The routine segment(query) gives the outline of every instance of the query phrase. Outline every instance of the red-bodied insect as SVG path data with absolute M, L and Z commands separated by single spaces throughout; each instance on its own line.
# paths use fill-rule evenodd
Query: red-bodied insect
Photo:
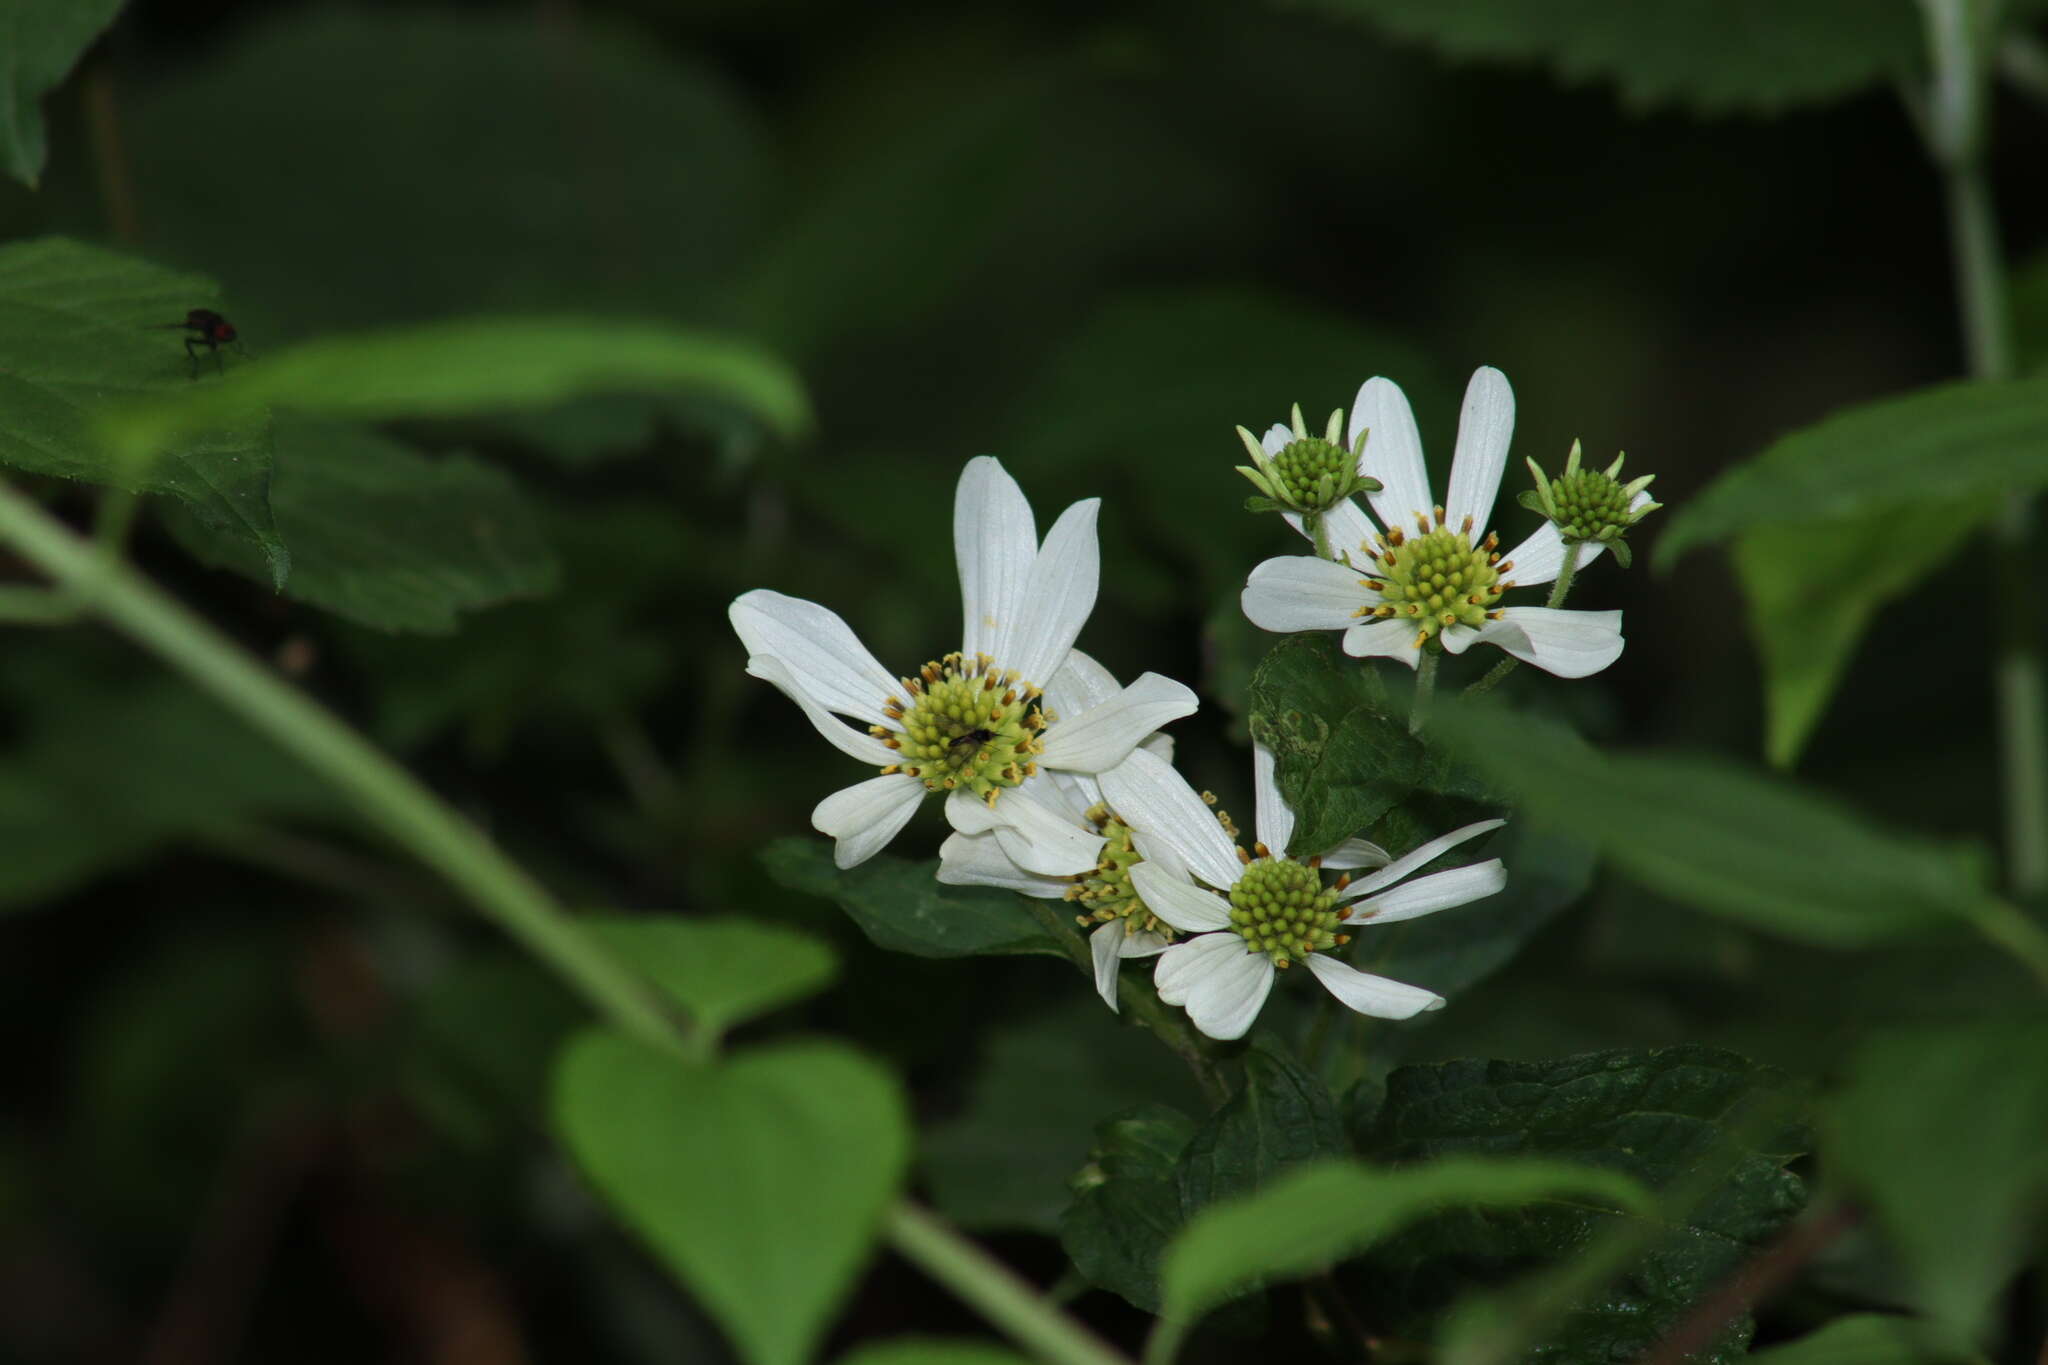
M 227 344 L 234 344 L 246 354 L 246 348 L 241 345 L 236 327 L 218 312 L 208 309 L 196 308 L 189 311 L 185 320 L 180 323 L 159 325 L 162 329 L 189 331 L 184 344 L 191 366 L 191 374 L 194 379 L 198 374 L 197 347 L 205 347 L 213 354 L 218 372 L 225 371 L 219 348 Z

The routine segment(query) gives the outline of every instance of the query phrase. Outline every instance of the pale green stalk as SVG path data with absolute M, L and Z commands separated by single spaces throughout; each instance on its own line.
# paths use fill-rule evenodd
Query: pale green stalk
M 1583 545 L 1581 541 L 1570 541 L 1566 543 L 1562 566 L 1546 602 L 1546 606 L 1554 609 L 1562 606 L 1579 566 Z M 1483 695 L 1514 671 L 1521 661 L 1510 654 L 1496 664 L 1486 675 L 1465 689 L 1464 696 Z
M 1415 679 L 1408 727 L 1410 734 L 1419 734 L 1424 727 L 1433 695 L 1439 661 L 1439 650 L 1425 648 L 1420 651 L 1415 671 Z
M 643 979 L 608 951 L 482 833 L 339 719 L 274 675 L 201 618 L 11 488 L 0 484 L 0 539 L 54 580 L 61 597 L 101 617 L 227 706 L 349 796 L 376 827 L 439 873 L 623 1031 L 682 1055 L 698 1050 L 694 1032 L 659 1007 Z M 885 1231 L 897 1250 L 1025 1345 L 1056 1365 L 1108 1365 L 1121 1359 L 975 1246 L 922 1210 L 900 1202 L 885 1215 Z

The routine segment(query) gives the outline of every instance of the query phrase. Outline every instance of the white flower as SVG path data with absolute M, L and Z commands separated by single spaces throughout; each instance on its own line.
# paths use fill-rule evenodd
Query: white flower
M 1000 887 L 1038 898 L 1075 901 L 1083 925 L 1092 925 L 1089 939 L 1097 991 L 1113 1010 L 1118 1009 L 1118 970 L 1123 959 L 1152 956 L 1164 951 L 1173 935 L 1148 910 L 1129 882 L 1129 869 L 1141 858 L 1133 846 L 1130 828 L 1104 800 L 1098 780 L 1084 773 L 1049 772 L 1038 790 L 1044 803 L 1084 835 L 1101 841 L 1098 862 L 1084 873 L 1054 878 L 1033 873 L 1020 863 L 1019 831 L 998 825 L 979 832 L 956 831 L 941 845 L 938 878 L 943 883 Z M 1121 690 L 1113 675 L 1087 654 L 1072 650 L 1066 664 L 1046 688 L 1045 700 L 1053 714 L 1079 713 L 1112 699 Z M 1174 744 L 1169 736 L 1154 733 L 1137 750 L 1170 764 Z M 1169 865 L 1185 875 L 1176 861 Z
M 1269 631 L 1343 630 L 1343 650 L 1356 657 L 1388 656 L 1414 666 L 1431 636 L 1453 655 L 1485 642 L 1561 677 L 1585 677 L 1611 664 L 1622 652 L 1621 613 L 1495 605 L 1506 588 L 1551 583 L 1564 568 L 1564 544 L 1555 526 L 1547 522 L 1504 558 L 1488 525 L 1506 464 L 1514 418 L 1513 394 L 1501 372 L 1486 366 L 1474 372 L 1466 393 L 1447 500 L 1439 505 L 1432 496 L 1415 422 L 1406 399 L 1393 382 L 1376 376 L 1360 388 L 1351 413 L 1349 440 L 1369 431 L 1360 466 L 1383 483 L 1368 499 L 1386 530 L 1378 533 L 1355 503 L 1342 503 L 1323 514 L 1330 545 L 1346 562 L 1303 556 L 1271 558 L 1253 569 L 1242 595 L 1242 608 L 1253 623 Z M 1599 546 L 1588 542 L 1580 553 L 1582 566 L 1598 554 Z M 1287 429 L 1275 427 L 1264 442 L 1272 445 Z
M 1174 770 L 1141 751 L 1100 779 L 1105 796 L 1130 824 L 1143 861 L 1130 870 L 1133 883 L 1157 917 L 1191 936 L 1165 949 L 1154 972 L 1160 999 L 1184 1007 L 1200 1031 L 1219 1040 L 1241 1038 L 1255 1019 L 1279 969 L 1299 960 L 1343 1004 L 1360 1013 L 1400 1020 L 1444 1005 L 1442 998 L 1424 989 L 1361 972 L 1331 954 L 1350 940 L 1339 927 L 1398 922 L 1491 896 L 1506 884 L 1499 859 L 1403 881 L 1409 874 L 1464 841 L 1502 826 L 1500 819 L 1477 822 L 1419 846 L 1396 860 L 1364 840 L 1351 839 L 1319 857 L 1291 858 L 1285 854 L 1295 820 L 1275 786 L 1272 754 L 1262 746 L 1254 746 L 1257 845 L 1247 855 L 1225 834 L 1202 801 Z M 1324 885 L 1320 869 L 1379 868 L 1360 880 Z M 1185 866 L 1191 876 L 1176 876 L 1167 852 Z
M 787 694 L 827 740 L 847 755 L 881 768 L 881 775 L 832 794 L 813 809 L 813 826 L 836 839 L 836 865 L 850 868 L 876 853 L 900 831 L 927 793 L 947 792 L 947 817 L 958 828 L 980 831 L 997 825 L 1017 831 L 1018 862 L 1034 873 L 1056 877 L 1093 868 L 1103 839 L 1076 830 L 1040 798 L 1040 768 L 1091 774 L 1120 762 L 1154 729 L 1197 710 L 1196 696 L 1181 683 L 1150 673 L 1095 705 L 1071 714 L 1049 714 L 1041 708 L 1043 683 L 1059 673 L 1095 601 L 1100 568 L 1095 526 L 1098 499 L 1086 499 L 1067 508 L 1040 545 L 1032 513 L 1019 487 L 992 457 L 979 457 L 967 463 L 956 490 L 953 530 L 963 600 L 963 641 L 960 651 L 925 665 L 914 677 L 892 679 L 839 616 L 821 606 L 765 589 L 735 599 L 728 616 L 749 651 L 747 672 Z M 867 724 L 865 734 L 833 718 L 835 713 Z

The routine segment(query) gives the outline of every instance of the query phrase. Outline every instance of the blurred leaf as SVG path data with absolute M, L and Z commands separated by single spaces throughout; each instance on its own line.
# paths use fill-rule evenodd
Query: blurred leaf
M 455 630 L 461 612 L 554 591 L 559 569 L 527 499 L 509 474 L 465 454 L 429 457 L 367 429 L 286 418 L 277 424 L 279 456 L 270 496 L 278 531 L 292 556 L 292 571 L 281 587 L 285 595 L 381 630 L 444 633 Z M 272 580 L 261 546 L 242 535 L 225 534 L 175 510 L 165 519 L 176 539 L 201 560 L 268 584 Z
M 1260 1035 L 1243 1055 L 1244 1082 L 1230 1100 L 1196 1129 L 1183 1152 L 1177 1172 L 1183 1210 L 1190 1215 L 1216 1201 L 1262 1188 L 1280 1171 L 1309 1160 L 1348 1153 L 1349 1145 L 1335 1104 L 1322 1080 L 1295 1061 L 1267 1035 Z
M 1657 545 L 1656 564 L 1667 569 L 1685 550 L 1767 526 L 1805 525 L 1894 514 L 1900 535 L 1918 533 L 1917 519 L 1930 507 L 1949 508 L 1964 500 L 2048 484 L 2048 378 L 2004 382 L 1958 382 L 1855 406 L 1785 437 L 1725 473 L 1679 509 Z
M 264 358 L 280 341 L 474 311 L 575 310 L 709 321 L 707 302 L 757 239 L 774 190 L 762 130 L 735 90 L 713 70 L 641 32 L 600 22 L 589 9 L 550 11 L 338 4 L 249 14 L 225 43 L 196 48 L 171 78 L 125 98 L 123 133 L 149 240 L 177 257 L 233 274 L 249 347 Z
M 838 1365 L 1029 1365 L 1025 1358 L 998 1347 L 977 1341 L 930 1338 L 900 1338 L 866 1345 L 839 1359 Z
M 1539 63 L 1564 82 L 1612 81 L 1633 110 L 1674 104 L 1703 113 L 1774 112 L 1794 105 L 1831 100 L 1904 77 L 1916 67 L 1922 27 L 1910 0 L 1630 0 L 1430 0 L 1311 0 L 1313 7 L 1334 16 L 1367 20 L 1402 38 L 1425 42 L 1449 59 Z
M 253 540 L 279 569 L 287 560 L 268 503 L 273 450 L 268 417 L 260 408 L 239 406 L 200 418 L 164 439 L 152 452 L 154 461 L 122 462 L 102 437 L 97 422 L 139 400 L 211 402 L 220 385 L 212 375 L 194 381 L 176 329 L 191 308 L 219 305 L 219 291 L 213 281 L 53 236 L 0 246 L 0 463 L 35 473 L 170 495 L 186 504 L 206 525 Z
M 186 432 L 268 407 L 314 415 L 376 420 L 540 407 L 595 392 L 684 390 L 711 394 L 746 409 L 783 436 L 795 437 L 808 430 L 808 402 L 796 375 L 775 356 L 741 339 L 634 321 L 531 316 L 460 319 L 309 341 L 236 369 L 223 382 L 188 388 L 125 411 L 108 424 L 122 448 L 145 454 Z
M 1165 1246 L 1185 1223 L 1176 1171 L 1181 1155 L 1196 1129 L 1193 1120 L 1165 1106 L 1151 1105 L 1099 1124 L 1088 1164 L 1075 1179 L 1076 1194 L 1060 1221 L 1060 1243 L 1080 1275 L 1092 1285 L 1116 1293 L 1141 1310 L 1157 1313 L 1160 1301 L 1160 1262 Z
M 948 958 L 978 955 L 1039 954 L 1065 958 L 1066 953 L 1012 893 L 993 889 L 942 884 L 936 880 L 936 861 L 915 863 L 883 853 L 845 871 L 834 866 L 830 845 L 812 838 L 786 837 L 772 841 L 759 855 L 770 876 L 780 885 L 838 903 L 870 939 L 880 947 L 921 957 Z
M 565 1048 L 556 1071 L 554 1114 L 562 1138 L 619 1218 L 638 1232 L 725 1330 L 750 1365 L 799 1365 L 808 1358 L 871 1249 L 883 1210 L 896 1193 L 909 1153 L 908 1119 L 895 1079 L 869 1059 L 839 1044 L 815 1043 L 751 1049 L 712 1066 L 693 1066 L 650 1044 L 591 1030 Z
M 1831 1174 L 1847 1182 L 1874 1212 L 1917 1282 L 1920 1304 L 1931 1317 L 1967 1338 L 1978 1334 L 2004 1285 L 2025 1261 L 2048 1215 L 2048 1066 L 2048 1022 L 2037 1019 L 2013 1023 L 1975 1022 L 1880 1035 L 1857 1050 L 1841 1088 L 1825 1106 Z
M 1791 765 L 1822 715 L 1870 621 L 1880 607 L 1908 591 L 1946 562 L 1988 517 L 1994 506 L 1985 499 L 1957 502 L 1922 502 L 1909 514 L 1897 509 L 1835 522 L 1764 526 L 1740 536 L 1734 544 L 1734 562 L 1748 602 L 1749 623 L 1764 663 L 1768 758 L 1781 768 Z
M 1983 1365 L 1982 1358 L 1966 1352 L 1942 1349 L 1929 1343 L 1927 1325 L 1910 1318 L 1865 1312 L 1841 1317 L 1800 1339 L 1753 1353 L 1749 1359 L 1757 1365 Z
M 40 176 L 47 152 L 40 98 L 63 81 L 85 51 L 112 22 L 124 0 L 11 0 L 0 14 L 0 110 L 0 164 L 11 177 L 34 188 Z
M 1053 1233 L 1073 1196 L 1067 1184 L 1089 1153 L 1092 1132 L 1105 1115 L 1143 1101 L 1194 1108 L 1200 1097 L 1185 1068 L 1145 1032 L 1127 1026 L 1091 995 L 997 1027 L 987 1038 L 961 1113 L 929 1130 L 921 1146 L 925 1176 L 935 1208 L 957 1224 L 972 1229 L 1023 1229 Z
M 568 1034 L 588 1017 L 588 1010 L 551 974 L 526 957 L 490 952 L 460 962 L 431 982 L 413 1003 L 408 1037 L 414 1053 L 407 1060 L 407 1080 L 423 1109 L 468 1145 L 480 1145 L 506 1132 L 544 1122 L 547 1079 L 553 1059 Z
M 1382 1171 L 1343 1161 L 1320 1162 L 1292 1170 L 1253 1193 L 1219 1203 L 1196 1214 L 1168 1247 L 1164 1260 L 1162 1317 L 1186 1324 L 1234 1291 L 1269 1278 L 1296 1279 L 1346 1260 L 1416 1219 L 1454 1207 L 1518 1208 L 1539 1201 L 1593 1202 L 1650 1217 L 1655 1204 L 1633 1179 L 1599 1167 L 1543 1160 L 1454 1157 Z
M 1976 916 L 1989 897 L 1981 868 L 1954 850 L 1879 829 L 1808 789 L 1705 756 L 1604 755 L 1553 722 L 1488 706 L 1445 705 L 1432 723 L 1432 732 L 1503 789 L 1534 818 L 1594 843 L 1609 862 L 1653 891 L 1781 936 L 1834 947 L 1865 946 L 1921 933 Z
M 2022 374 L 2037 374 L 2048 369 L 2048 251 L 2038 251 L 2012 270 L 2010 287 L 2016 368 Z
M 698 1027 L 714 1035 L 824 989 L 837 973 L 837 962 L 830 948 L 814 937 L 772 924 L 737 918 L 685 918 L 677 916 L 602 916 L 585 921 L 594 933 L 683 1010 Z
M 1683 1047 L 1648 1052 L 1608 1052 L 1534 1063 L 1463 1061 L 1399 1068 L 1388 1076 L 1386 1098 L 1364 1140 L 1365 1156 L 1396 1164 L 1469 1156 L 1544 1158 L 1606 1168 L 1679 1202 L 1660 1211 L 1648 1248 L 1622 1278 L 1559 1315 L 1561 1326 L 1525 1358 L 1532 1362 L 1636 1360 L 1697 1302 L 1769 1242 L 1804 1203 L 1803 1183 L 1783 1167 L 1805 1144 L 1794 1124 L 1797 1096 L 1781 1074 L 1715 1048 Z M 1420 1336 L 1455 1294 L 1570 1260 L 1627 1215 L 1562 1204 L 1538 1204 L 1515 1213 L 1463 1211 L 1440 1214 L 1382 1244 L 1342 1279 L 1371 1319 Z M 1693 1360 L 1709 1365 L 1740 1358 L 1750 1332 L 1746 1320 Z

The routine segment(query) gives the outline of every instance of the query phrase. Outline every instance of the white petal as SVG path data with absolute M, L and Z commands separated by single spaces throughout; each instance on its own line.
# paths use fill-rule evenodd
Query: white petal
M 1161 726 L 1196 712 L 1200 703 L 1190 688 L 1169 678 L 1148 671 L 1113 698 L 1074 717 L 1048 726 L 1044 733 L 1043 766 L 1097 774 L 1124 762 L 1140 742 Z
M 1295 816 L 1282 798 L 1275 781 L 1275 758 L 1267 747 L 1254 741 L 1254 764 L 1255 826 L 1258 840 L 1276 855 L 1285 855 L 1295 827 Z
M 1388 527 L 1412 528 L 1416 512 L 1428 513 L 1434 506 L 1419 435 L 1409 404 L 1398 386 L 1388 379 L 1376 376 L 1361 387 L 1354 401 L 1347 440 L 1355 444 L 1359 430 L 1368 428 L 1370 433 L 1359 466 L 1361 472 L 1382 482 L 1382 490 L 1366 495 L 1381 522 Z
M 1174 740 L 1172 736 L 1163 732 L 1151 735 L 1138 747 L 1169 764 L 1173 761 L 1175 749 Z
M 871 779 L 829 795 L 812 810 L 813 827 L 835 839 L 835 864 L 843 870 L 860 864 L 884 847 L 905 826 L 926 792 L 920 781 L 899 773 Z
M 1098 786 L 1092 776 L 1072 772 L 1047 770 L 1041 772 L 1033 785 L 1040 799 L 1056 807 L 1079 823 L 1087 822 L 1087 812 L 1103 799 Z
M 1061 899 L 1072 884 L 1067 880 L 1042 877 L 1018 867 L 1003 851 L 995 833 L 969 834 L 954 832 L 941 844 L 937 880 L 944 884 L 989 886 L 1012 891 L 1042 899 Z
M 954 515 L 954 541 L 963 602 L 962 652 L 971 660 L 981 654 L 998 657 L 998 647 L 1015 622 L 1038 549 L 1035 520 L 1021 489 L 993 457 L 981 456 L 967 462 L 957 486 Z
M 1346 924 L 1381 924 L 1416 918 L 1443 909 L 1464 905 L 1498 893 L 1506 884 L 1506 875 L 1501 860 L 1495 860 L 1425 876 L 1385 891 L 1360 904 L 1345 915 Z
M 1000 793 L 994 809 L 998 823 L 993 831 L 1003 850 L 1021 869 L 1046 876 L 1065 876 L 1091 871 L 1099 861 L 1105 838 L 1090 826 L 1077 825 L 1072 818 L 1040 799 L 1032 783 Z M 946 806 L 949 816 L 957 809 L 950 797 Z
M 1356 624 L 1358 608 L 1378 600 L 1362 583 L 1360 571 L 1313 556 L 1287 556 L 1265 560 L 1252 570 L 1240 597 L 1243 611 L 1256 627 L 1279 633 L 1327 629 L 1344 629 Z
M 1392 885 L 1458 845 L 1502 827 L 1506 822 L 1502 819 L 1491 819 L 1472 823 L 1420 845 L 1366 877 L 1352 882 L 1340 896 L 1340 900 L 1351 900 Z
M 1507 607 L 1501 618 L 1481 629 L 1479 638 L 1561 678 L 1581 678 L 1602 670 L 1617 659 L 1624 648 L 1620 611 L 1588 611 L 1535 607 Z
M 1270 957 L 1249 951 L 1235 934 L 1209 934 L 1172 946 L 1162 955 L 1155 970 L 1155 986 L 1165 1003 L 1183 1005 L 1198 1029 L 1214 1039 L 1230 1040 L 1242 1037 L 1254 1021 L 1271 988 L 1275 973 Z
M 1122 687 L 1111 672 L 1090 656 L 1078 650 L 1070 650 L 1063 665 L 1050 681 L 1044 684 L 1046 705 L 1059 717 L 1076 715 L 1115 696 Z
M 1025 588 L 1020 609 L 994 656 L 1003 668 L 1017 670 L 1025 679 L 1041 687 L 1059 671 L 1094 606 L 1099 586 L 1099 550 L 1096 529 L 1099 499 L 1088 498 L 1070 506 L 1060 516 L 1037 553 Z
M 954 830 L 970 835 L 989 833 L 1002 826 L 1005 822 L 986 801 L 963 789 L 956 789 L 947 796 L 944 808 L 946 819 Z
M 1507 572 L 1508 580 L 1518 586 L 1536 586 L 1553 582 L 1562 570 L 1566 547 L 1554 524 L 1547 521 L 1503 558 L 1511 566 Z M 1599 542 L 1588 541 L 1581 544 L 1577 568 L 1582 570 L 1597 559 L 1606 547 Z M 1651 499 L 1648 490 L 1642 490 L 1631 499 L 1630 506 L 1632 510 Z
M 1267 429 L 1261 440 L 1261 448 L 1268 456 L 1276 454 L 1294 439 L 1292 428 L 1282 423 L 1275 423 Z
M 1100 996 L 1113 1011 L 1118 1011 L 1118 975 L 1127 929 L 1126 921 L 1119 917 L 1104 923 L 1092 933 L 1089 938 L 1096 987 Z
M 1198 933 L 1228 928 L 1230 922 L 1228 902 L 1218 894 L 1177 878 L 1154 862 L 1147 859 L 1130 868 L 1132 884 L 1147 907 L 1157 918 L 1185 932 Z
M 1390 855 L 1378 845 L 1359 838 L 1350 838 L 1322 858 L 1322 867 L 1333 870 L 1347 870 L 1365 867 L 1381 867 L 1390 861 Z
M 1492 643 L 1511 651 L 1526 649 L 1529 643 L 1518 627 L 1510 626 L 1501 621 L 1491 622 L 1488 628 L 1492 633 L 1460 623 L 1447 626 L 1438 635 L 1445 651 L 1453 655 L 1461 655 L 1475 644 Z
M 1342 645 L 1345 653 L 1358 658 L 1381 657 L 1391 658 L 1414 669 L 1418 663 L 1421 649 L 1416 642 L 1420 632 L 1412 622 L 1395 619 L 1388 619 L 1353 625 L 1343 634 Z
M 1307 959 L 1309 968 L 1336 999 L 1354 1011 L 1376 1017 L 1398 1020 L 1443 1007 L 1445 1000 L 1428 990 L 1361 972 L 1325 954 L 1315 952 Z
M 753 590 L 736 599 L 729 609 L 729 619 L 751 655 L 777 658 L 786 665 L 793 680 L 826 709 L 876 724 L 888 724 L 881 708 L 886 699 L 898 693 L 901 684 L 886 671 L 839 616 L 820 605 L 767 590 Z
M 1508 457 L 1516 409 L 1512 391 L 1503 373 L 1486 365 L 1474 372 L 1465 395 L 1446 506 L 1447 523 L 1456 530 L 1468 515 L 1472 518 L 1474 540 L 1485 536 Z
M 799 706 L 820 734 L 842 752 L 862 762 L 883 768 L 894 764 L 902 757 L 876 737 L 851 727 L 827 710 L 798 683 L 783 660 L 771 655 L 759 654 L 749 657 L 746 669 L 748 674 L 770 683 Z
M 1332 554 L 1340 557 L 1348 553 L 1354 562 L 1362 565 L 1366 562 L 1363 550 L 1373 541 L 1375 529 L 1369 519 L 1353 500 L 1346 499 L 1323 512 L 1324 531 Z M 1296 531 L 1313 540 L 1306 530 L 1302 514 L 1287 511 L 1282 516 Z
M 1129 826 L 1148 860 L 1156 855 L 1148 850 L 1155 844 L 1166 844 L 1195 876 L 1221 889 L 1233 885 L 1242 868 L 1235 846 L 1222 829 L 1214 813 L 1174 768 L 1140 749 L 1122 763 L 1099 778 L 1109 803 Z
M 1126 959 L 1156 956 L 1164 952 L 1170 944 L 1165 935 L 1153 930 L 1129 931 L 1120 950 L 1120 956 Z

